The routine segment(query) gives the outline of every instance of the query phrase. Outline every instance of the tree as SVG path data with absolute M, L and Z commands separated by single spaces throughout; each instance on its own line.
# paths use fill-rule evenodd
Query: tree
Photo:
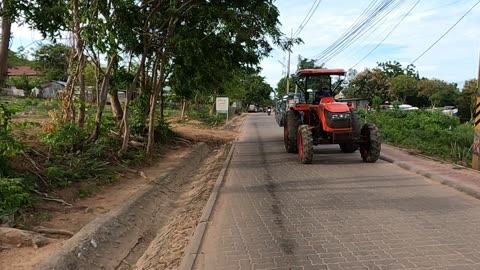
M 456 104 L 458 109 L 458 115 L 462 121 L 468 121 L 472 119 L 475 107 L 475 102 L 477 87 L 477 79 L 466 80 L 463 87 L 456 100 Z
M 348 97 L 363 98 L 371 100 L 376 96 L 380 98 L 385 101 L 391 100 L 390 91 L 390 82 L 388 77 L 382 70 L 378 68 L 371 69 L 366 69 L 358 74 L 350 81 L 348 86 L 349 90 L 347 91 Z
M 58 43 L 56 44 L 48 44 L 44 45 L 39 48 L 33 53 L 33 57 L 35 62 L 34 66 L 41 71 L 46 80 L 57 80 L 66 81 L 68 77 L 68 57 L 71 52 L 72 48 L 67 46 L 63 44 Z
M 415 66 L 412 64 L 407 65 L 407 67 L 403 68 L 401 64 L 397 61 L 388 61 L 386 62 L 381 62 L 377 63 L 378 67 L 390 78 L 392 78 L 396 77 L 400 75 L 404 75 L 412 77 L 417 79 L 419 78 L 418 71 L 415 70 Z
M 455 83 L 448 83 L 442 80 L 436 79 L 423 79 L 418 82 L 419 96 L 427 97 L 430 102 L 431 107 L 434 108 L 440 106 L 454 105 L 458 94 L 458 90 Z
M 298 61 L 298 69 L 319 69 L 324 68 L 324 64 L 322 64 L 318 65 L 316 60 L 314 59 L 303 58 L 300 54 L 299 56 Z
M 390 83 L 391 85 L 390 90 L 391 96 L 395 97 L 396 99 L 402 103 L 406 102 L 407 97 L 412 96 L 416 97 L 418 93 L 417 82 L 417 80 L 413 77 L 408 75 L 402 74 L 397 76 L 390 79 Z

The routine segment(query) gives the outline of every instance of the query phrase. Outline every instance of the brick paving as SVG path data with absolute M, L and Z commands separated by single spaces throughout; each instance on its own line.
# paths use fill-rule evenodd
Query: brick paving
M 480 201 L 455 190 L 439 184 L 383 161 L 372 164 L 362 163 L 359 153 L 347 154 L 341 153 L 337 145 L 316 146 L 313 165 L 304 165 L 299 163 L 297 155 L 284 153 L 281 128 L 277 127 L 273 117 L 255 113 L 247 118 L 206 233 L 194 269 L 202 270 L 219 269 L 412 269 L 480 269 Z

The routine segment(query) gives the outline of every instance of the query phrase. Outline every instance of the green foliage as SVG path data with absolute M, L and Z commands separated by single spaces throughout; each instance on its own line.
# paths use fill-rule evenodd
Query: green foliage
M 197 107 L 189 110 L 188 114 L 189 118 L 197 120 L 203 123 L 205 126 L 210 127 L 214 127 L 223 124 L 226 119 L 226 115 L 224 114 L 215 114 L 211 115 L 209 114 L 209 110 L 206 108 L 201 107 Z
M 402 103 L 406 103 L 407 97 L 411 96 L 416 97 L 418 93 L 417 80 L 417 79 L 411 76 L 402 74 L 395 77 L 390 80 L 391 86 L 390 91 L 392 96 Z
M 168 122 L 164 119 L 162 118 L 158 118 L 155 125 L 154 135 L 156 144 L 157 143 L 162 143 L 162 144 L 166 143 L 175 136 L 175 134 L 170 127 Z
M 387 110 L 376 112 L 368 113 L 368 120 L 374 123 L 380 128 L 383 141 L 394 145 L 409 148 L 418 149 L 424 154 L 441 158 L 457 162 L 461 161 L 467 164 L 471 161 L 471 153 L 470 148 L 472 144 L 474 133 L 472 124 L 461 124 L 458 118 L 446 115 L 439 112 L 414 111 Z
M 7 158 L 13 156 L 22 152 L 24 147 L 24 146 L 15 139 L 11 133 L 12 129 L 12 125 L 11 120 L 13 116 L 17 111 L 15 107 L 8 107 L 4 104 L 0 102 L 0 177 L 4 175 L 6 170 L 8 166 L 7 162 Z
M 32 66 L 33 63 L 29 60 L 25 56 L 20 53 L 14 52 L 10 50 L 8 50 L 8 59 L 7 63 L 8 67 L 28 66 Z
M 83 142 L 86 139 L 87 135 L 84 129 L 78 127 L 75 123 L 71 122 L 66 123 L 57 125 L 55 130 L 46 134 L 42 137 L 42 141 L 49 146 L 54 150 L 63 152 L 65 151 L 69 152 L 77 149 Z
M 31 90 L 35 87 L 39 86 L 41 82 L 41 79 L 37 77 L 32 77 L 25 74 L 22 74 L 18 76 L 10 77 L 8 80 L 8 84 L 15 86 L 16 88 L 24 90 L 26 96 L 30 95 Z
M 61 43 L 51 44 L 44 45 L 39 48 L 35 51 L 33 55 L 35 62 L 35 67 L 42 71 L 44 79 L 48 81 L 53 80 L 59 80 L 66 81 L 68 77 L 68 54 L 71 53 L 71 48 Z
M 436 79 L 423 79 L 418 82 L 419 96 L 423 96 L 429 99 L 431 107 L 441 106 L 439 107 L 445 106 L 454 105 L 456 100 L 459 93 L 457 87 L 456 83 L 449 83 L 442 80 Z
M 456 100 L 456 104 L 458 109 L 458 115 L 462 121 L 469 121 L 472 117 L 474 110 L 476 93 L 477 89 L 477 80 L 473 79 L 471 80 L 467 80 L 464 85 L 462 91 L 458 95 Z
M 389 78 L 382 70 L 378 68 L 371 69 L 373 70 L 367 69 L 357 74 L 348 84 L 349 89 L 347 97 L 364 98 L 371 100 L 373 97 L 377 96 L 386 101 L 392 99 L 389 93 L 390 87 L 390 83 Z
M 21 207 L 30 203 L 31 201 L 31 197 L 28 190 L 25 185 L 23 179 L 17 178 L 0 178 L 0 216 L 9 215 L 14 213 Z
M 415 66 L 412 64 L 407 65 L 407 67 L 403 68 L 403 66 L 397 61 L 388 61 L 386 62 L 381 62 L 377 63 L 378 67 L 380 67 L 382 70 L 389 78 L 393 78 L 398 76 L 403 75 L 414 78 L 415 79 L 419 79 L 419 76 L 418 71 L 415 70 Z

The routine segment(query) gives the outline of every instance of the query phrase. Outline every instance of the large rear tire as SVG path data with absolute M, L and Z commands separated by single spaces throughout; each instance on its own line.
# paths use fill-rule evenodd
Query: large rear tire
M 358 142 L 359 139 L 361 134 L 361 128 L 360 119 L 356 111 L 352 109 L 351 111 L 350 109 L 351 115 L 352 130 L 353 136 L 353 140 L 352 142 L 344 143 L 339 144 L 340 146 L 341 151 L 345 153 L 352 153 L 358 150 L 359 147 Z
M 292 110 L 290 110 L 285 114 L 287 115 L 286 124 L 284 127 L 284 140 L 285 148 L 288 153 L 298 153 L 297 136 L 298 127 L 300 126 L 301 122 L 300 114 L 296 111 Z
M 373 163 L 377 161 L 380 157 L 381 145 L 380 133 L 377 127 L 373 124 L 368 124 L 368 123 L 363 126 L 361 130 L 361 134 L 364 138 L 364 142 L 360 146 L 360 150 L 361 156 L 364 162 L 369 163 Z
M 298 149 L 300 160 L 303 164 L 311 164 L 313 160 L 313 138 L 311 130 L 309 126 L 307 125 L 300 125 L 298 129 L 297 140 Z

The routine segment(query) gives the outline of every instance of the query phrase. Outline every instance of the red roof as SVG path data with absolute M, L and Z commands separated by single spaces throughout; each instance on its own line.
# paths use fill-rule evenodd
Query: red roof
M 296 75 L 300 77 L 300 76 L 315 75 L 337 75 L 344 76 L 346 73 L 347 72 L 343 69 L 302 69 L 304 70 L 299 70 Z
M 40 72 L 28 66 L 17 66 L 19 67 L 14 67 L 8 68 L 8 75 L 11 76 L 16 76 L 20 75 L 25 74 L 29 76 L 36 76 L 41 74 Z

